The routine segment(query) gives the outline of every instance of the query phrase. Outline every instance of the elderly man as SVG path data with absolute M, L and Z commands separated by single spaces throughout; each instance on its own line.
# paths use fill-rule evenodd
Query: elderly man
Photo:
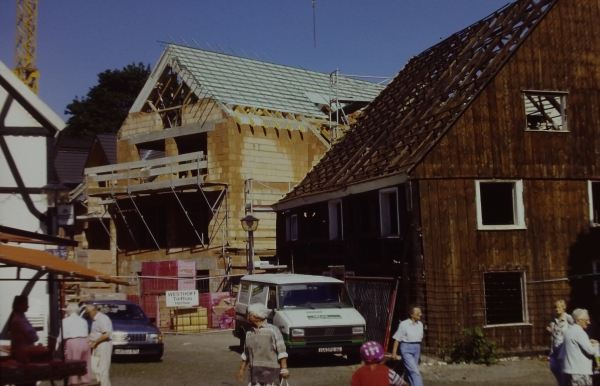
M 559 358 L 564 358 L 565 385 L 570 386 L 592 386 L 592 367 L 594 355 L 597 351 L 598 341 L 590 340 L 584 329 L 590 324 L 590 318 L 587 310 L 583 309 L 576 309 L 571 313 L 575 323 L 564 332 L 563 345 Z
M 91 331 L 89 336 L 90 344 L 92 350 L 92 372 L 101 386 L 111 386 L 109 375 L 112 351 L 112 344 L 110 340 L 113 330 L 111 321 L 109 317 L 98 310 L 96 305 L 88 304 L 86 307 L 86 313 L 92 321 Z
M 405 368 L 405 377 L 408 378 L 408 383 L 412 386 L 423 386 L 423 382 L 418 368 L 418 364 L 420 355 L 420 344 L 423 338 L 423 325 L 420 321 L 422 314 L 420 306 L 411 306 L 409 312 L 411 317 L 401 322 L 397 331 L 393 336 L 394 342 L 392 353 L 392 359 L 397 360 L 397 348 L 400 344 L 401 355 L 403 359 L 403 363 Z
M 244 351 L 241 356 L 242 362 L 236 379 L 241 382 L 243 378 L 245 367 L 250 364 L 249 385 L 254 386 L 280 386 L 280 377 L 285 379 L 289 378 L 290 374 L 287 368 L 287 353 L 283 338 L 279 330 L 265 321 L 269 312 L 264 304 L 255 303 L 248 306 L 248 317 L 254 328 L 246 333 L 246 337 Z
M 64 350 L 66 359 L 79 360 L 86 361 L 87 365 L 87 373 L 80 376 L 73 376 L 69 377 L 69 385 L 73 385 L 81 383 L 91 383 L 91 355 L 89 342 L 87 341 L 88 335 L 88 322 L 78 315 L 78 307 L 76 303 L 69 303 L 66 308 L 66 316 L 62 321 L 62 330 L 58 338 L 59 343 L 64 339 Z

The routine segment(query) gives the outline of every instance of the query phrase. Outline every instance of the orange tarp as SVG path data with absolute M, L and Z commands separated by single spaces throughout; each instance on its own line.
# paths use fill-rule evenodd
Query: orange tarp
M 0 262 L 10 266 L 33 269 L 39 271 L 46 271 L 49 273 L 63 275 L 63 279 L 69 279 L 91 281 L 100 281 L 110 283 L 125 285 L 129 285 L 131 283 L 101 273 L 83 266 L 72 261 L 64 260 L 42 251 L 19 247 L 4 245 L 0 245 Z

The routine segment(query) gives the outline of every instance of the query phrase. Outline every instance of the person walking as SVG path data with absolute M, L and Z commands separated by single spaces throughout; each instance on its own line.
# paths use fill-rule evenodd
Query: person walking
M 283 338 L 280 331 L 272 325 L 265 322 L 269 312 L 264 304 L 255 303 L 248 306 L 248 318 L 254 327 L 246 333 L 246 337 L 244 350 L 241 356 L 242 360 L 237 376 L 237 380 L 241 382 L 247 365 L 249 365 L 249 386 L 280 386 L 280 378 L 288 379 L 290 375 L 287 365 L 287 358 L 288 356 Z
M 559 358 L 564 359 L 565 386 L 592 386 L 592 368 L 594 355 L 597 353 L 598 345 L 598 341 L 590 340 L 584 329 L 590 324 L 590 318 L 587 310 L 583 309 L 575 309 L 572 314 L 575 323 L 568 328 L 564 333 L 563 340 L 563 346 Z
M 422 314 L 420 306 L 412 306 L 409 310 L 410 317 L 400 323 L 397 332 L 393 335 L 394 343 L 392 351 L 392 359 L 396 360 L 398 346 L 400 345 L 401 356 L 403 360 L 403 364 L 405 368 L 405 376 L 408 380 L 411 386 L 423 386 L 422 378 L 418 368 L 420 353 L 420 344 L 423 338 L 423 325 L 420 321 Z
M 91 369 L 97 381 L 103 386 L 111 386 L 109 375 L 112 353 L 112 348 L 111 335 L 113 331 L 112 323 L 109 317 L 98 310 L 97 306 L 89 303 L 86 307 L 86 313 L 92 321 L 91 331 L 89 336 L 90 346 L 92 350 Z
M 365 364 L 353 373 L 351 382 L 352 386 L 409 386 L 396 372 L 381 363 L 385 354 L 381 345 L 377 342 L 370 341 L 364 343 L 360 349 L 360 354 Z
M 75 360 L 80 360 L 85 361 L 87 370 L 86 374 L 79 376 L 73 376 L 69 377 L 69 385 L 73 385 L 81 383 L 91 383 L 91 352 L 90 345 L 88 341 L 88 322 L 77 314 L 79 309 L 76 303 L 69 303 L 66 308 L 66 316 L 62 321 L 62 330 L 58 337 L 58 342 L 64 341 L 64 351 L 66 359 Z
M 566 303 L 562 300 L 557 300 L 554 307 L 555 315 L 551 319 L 546 331 L 549 331 L 551 335 L 551 340 L 549 356 L 550 365 L 550 369 L 555 377 L 559 386 L 565 386 L 563 369 L 564 365 L 563 360 L 558 357 L 560 353 L 563 345 L 564 333 L 574 322 L 573 318 L 568 314 L 566 312 Z

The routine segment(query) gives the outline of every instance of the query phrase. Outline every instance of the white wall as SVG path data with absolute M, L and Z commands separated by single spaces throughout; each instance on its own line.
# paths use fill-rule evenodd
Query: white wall
M 47 184 L 47 138 L 43 137 L 23 136 L 5 136 L 4 139 L 26 188 L 39 188 Z M 6 226 L 39 233 L 45 233 L 45 225 L 30 212 L 21 194 L 0 194 L 0 225 Z M 27 282 L 21 281 L 0 281 L 0 329 L 4 326 L 11 311 L 12 301 L 15 295 L 19 295 Z M 43 127 L 23 107 L 13 100 L 6 118 L 0 125 L 11 128 L 26 127 Z M 29 297 L 30 309 L 27 317 L 36 317 L 42 315 L 48 320 L 48 299 L 46 282 L 38 282 L 32 290 Z M 7 188 L 18 187 L 7 162 L 7 156 L 0 150 L 0 187 Z M 43 214 L 47 211 L 45 197 L 39 194 L 33 194 L 29 196 L 35 208 Z M 16 269 L 3 268 L 0 271 L 0 278 L 16 278 Z M 4 89 L 0 88 L 0 109 L 4 106 L 7 100 L 8 94 Z M 34 275 L 36 271 L 28 270 L 21 270 L 21 277 L 28 278 Z M 43 331 L 38 333 L 41 341 L 46 342 L 47 323 L 46 327 Z M 30 247 L 34 249 L 45 249 L 42 245 L 21 245 L 25 247 Z

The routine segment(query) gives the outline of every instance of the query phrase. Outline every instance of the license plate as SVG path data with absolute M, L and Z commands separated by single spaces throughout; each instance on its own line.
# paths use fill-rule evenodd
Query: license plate
M 319 347 L 318 352 L 342 352 L 342 347 L 329 347 L 325 348 L 320 348 Z
M 115 354 L 128 355 L 134 355 L 139 354 L 139 349 L 115 349 Z

